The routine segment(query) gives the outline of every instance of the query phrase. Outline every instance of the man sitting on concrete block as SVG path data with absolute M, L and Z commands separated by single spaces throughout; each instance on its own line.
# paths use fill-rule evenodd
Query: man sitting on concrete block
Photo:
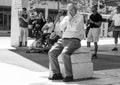
M 71 63 L 72 67 L 73 79 L 84 79 L 93 77 L 93 64 L 91 60 L 91 53 L 89 48 L 87 47 L 82 47 L 84 46 L 81 47 L 73 52 L 71 56 L 70 55 Z M 62 74 L 63 77 L 66 75 L 65 72 L 64 62 L 63 61 L 61 55 L 60 57 L 59 55 L 58 60 L 60 66 L 60 70 Z
M 71 61 L 70 57 L 75 50 L 81 47 L 80 41 L 81 43 L 81 41 L 84 37 L 84 24 L 83 15 L 82 15 L 79 13 L 77 13 L 77 9 L 75 5 L 72 4 L 68 4 L 67 8 L 68 14 L 68 15 L 64 17 L 60 24 L 60 28 L 63 34 L 62 33 L 62 38 L 57 41 L 58 42 L 54 44 L 50 50 L 48 54 L 49 56 L 49 68 L 50 72 L 49 79 L 52 80 L 58 80 L 63 79 L 64 82 L 68 82 L 73 81 L 73 77 L 72 68 Z M 60 67 L 58 62 L 58 58 L 59 54 L 61 56 L 64 63 L 65 71 L 65 76 L 64 79 L 60 71 Z

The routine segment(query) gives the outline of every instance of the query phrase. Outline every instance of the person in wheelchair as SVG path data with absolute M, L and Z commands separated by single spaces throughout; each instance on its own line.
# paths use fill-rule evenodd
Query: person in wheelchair
M 46 42 L 48 44 L 49 43 L 49 39 L 50 35 L 52 32 L 54 28 L 54 24 L 52 18 L 49 16 L 47 19 L 46 24 L 42 27 L 42 31 L 43 33 L 41 37 L 41 41 L 43 45 L 46 45 Z

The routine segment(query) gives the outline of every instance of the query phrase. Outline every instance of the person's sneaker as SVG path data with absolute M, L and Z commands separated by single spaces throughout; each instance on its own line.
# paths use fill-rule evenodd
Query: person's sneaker
M 118 48 L 115 47 L 111 50 L 114 51 L 118 51 Z
M 68 76 L 64 78 L 63 81 L 64 82 L 69 82 L 73 81 L 73 76 Z
M 53 74 L 53 76 L 52 77 L 48 77 L 49 80 L 59 80 L 63 79 L 62 74 L 60 73 L 58 74 Z
M 97 59 L 97 57 L 98 59 L 97 54 L 93 54 L 92 57 L 92 59 Z

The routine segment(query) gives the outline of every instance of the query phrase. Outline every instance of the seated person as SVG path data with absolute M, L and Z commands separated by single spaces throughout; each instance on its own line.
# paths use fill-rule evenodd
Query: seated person
M 37 48 L 42 48 L 41 38 L 40 40 L 40 38 L 36 38 L 34 42 L 33 40 L 33 42 L 30 46 L 29 49 L 31 50 Z
M 42 31 L 41 30 L 45 23 L 45 20 L 42 13 L 40 12 L 37 17 L 35 21 L 35 36 L 39 38 L 42 33 Z
M 57 40 L 61 38 L 62 34 L 59 26 L 60 26 L 60 23 L 64 17 L 63 12 L 64 11 L 59 11 L 57 15 L 56 16 L 54 23 L 54 25 L 55 27 L 53 32 L 51 33 L 50 38 L 50 44 L 53 45 L 56 41 L 57 43 Z
M 42 28 L 42 31 L 43 33 L 41 37 L 42 37 L 42 41 L 41 39 L 42 43 L 43 45 L 45 41 L 46 38 L 47 40 L 47 36 L 49 36 L 52 32 L 54 28 L 54 23 L 53 25 L 52 18 L 50 17 L 48 17 L 46 23 Z
M 53 45 L 49 51 L 48 55 L 49 57 L 49 75 L 48 79 L 51 80 L 62 80 L 62 78 L 64 82 L 68 82 L 73 81 L 73 74 L 72 70 L 71 61 L 70 57 L 75 50 L 81 47 L 81 41 L 84 37 L 84 24 L 83 15 L 78 12 L 77 13 L 77 8 L 76 6 L 72 4 L 68 4 L 67 9 L 68 15 L 64 17 L 60 24 L 60 28 L 63 33 L 61 39 L 60 39 Z M 65 72 L 64 70 L 65 76 L 64 78 L 61 73 L 60 68 L 58 61 L 58 56 L 60 55 L 63 61 Z

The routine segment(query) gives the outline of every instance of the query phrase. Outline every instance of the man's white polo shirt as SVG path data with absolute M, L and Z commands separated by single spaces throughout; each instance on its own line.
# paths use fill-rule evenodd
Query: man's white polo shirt
M 70 17 L 68 16 L 64 17 L 64 18 L 60 24 L 60 28 L 62 32 L 63 31 L 62 39 L 63 38 L 77 38 L 81 40 L 84 38 L 84 22 L 83 15 L 79 13 L 78 12 L 75 16 L 70 19 Z

